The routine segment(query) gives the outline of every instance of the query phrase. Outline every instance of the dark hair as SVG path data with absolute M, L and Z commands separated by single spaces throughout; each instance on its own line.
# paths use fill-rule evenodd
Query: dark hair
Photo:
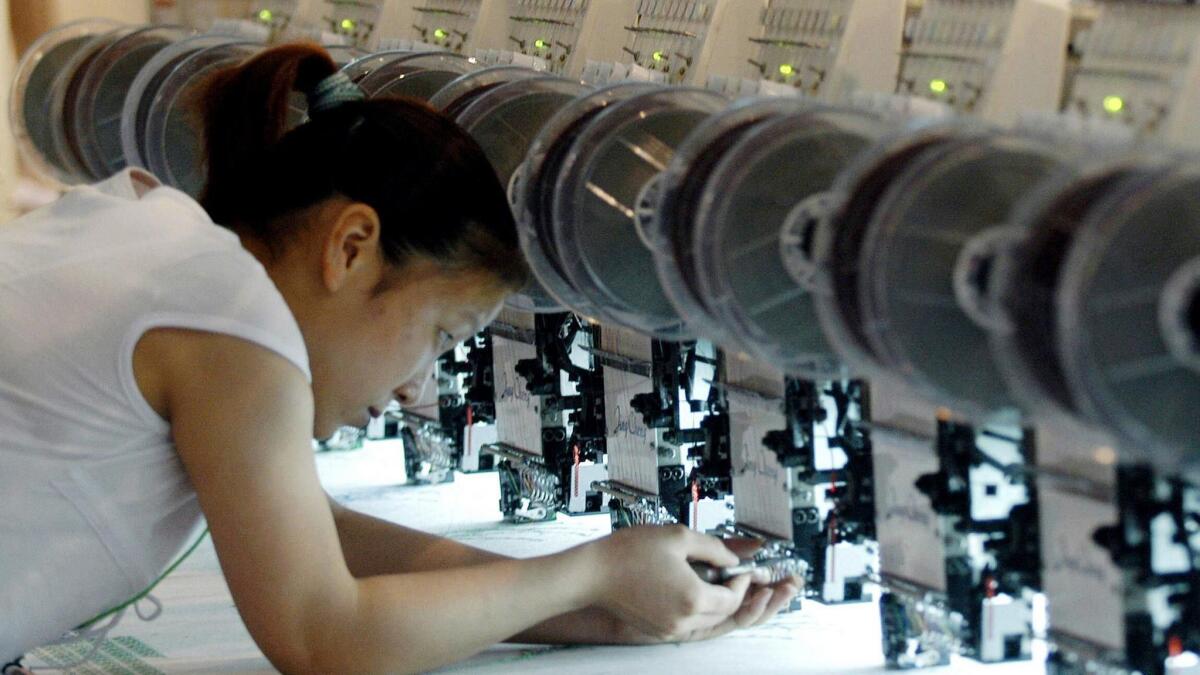
M 346 102 L 288 130 L 291 102 L 298 92 L 306 93 L 338 69 L 328 53 L 316 44 L 296 43 L 272 47 L 240 64 L 217 72 L 205 84 L 200 105 L 207 153 L 208 181 L 200 201 L 215 222 L 257 239 L 277 252 L 298 225 L 289 216 L 337 195 L 372 206 L 381 218 L 381 247 L 386 260 L 399 265 L 411 256 L 426 256 L 450 267 L 489 270 L 508 288 L 518 289 L 529 279 L 506 194 L 480 146 L 453 121 L 419 101 L 389 98 Z

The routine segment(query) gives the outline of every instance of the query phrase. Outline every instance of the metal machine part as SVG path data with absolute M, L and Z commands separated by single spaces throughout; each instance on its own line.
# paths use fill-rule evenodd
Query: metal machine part
M 1200 486 L 1164 476 L 1145 464 L 1116 467 L 1114 491 L 1096 498 L 1066 492 L 1055 496 L 1055 502 L 1070 506 L 1061 516 L 1074 515 L 1072 522 L 1057 521 L 1058 546 L 1048 560 L 1048 571 L 1066 567 L 1075 572 L 1076 591 L 1087 588 L 1087 596 L 1052 595 L 1050 599 L 1070 603 L 1081 618 L 1078 624 L 1054 626 L 1051 636 L 1053 646 L 1047 671 L 1056 675 L 1079 675 L 1083 673 L 1142 673 L 1153 675 L 1187 671 L 1170 668 L 1171 661 L 1185 652 L 1200 651 L 1200 537 L 1196 523 L 1200 521 Z M 1092 616 L 1102 607 L 1110 612 Z
M 614 104 L 581 129 L 558 167 L 551 232 L 564 274 L 573 286 L 606 311 L 604 318 L 663 340 L 687 340 L 693 331 L 665 297 L 654 271 L 653 258 L 640 231 L 638 211 L 649 208 L 656 183 L 653 179 L 668 165 L 675 148 L 693 127 L 728 104 L 722 96 L 702 90 L 678 88 L 647 92 Z
M 480 446 L 494 440 L 495 402 L 491 340 L 489 333 L 485 330 L 439 358 L 435 367 L 438 421 L 444 434 L 450 438 L 453 445 L 454 467 L 467 473 L 494 469 L 494 456 L 480 452 Z
M 718 355 L 716 349 L 709 342 L 674 342 L 654 340 L 614 328 L 601 328 L 601 349 L 592 352 L 604 366 L 609 478 L 604 490 L 613 496 L 610 502 L 614 528 L 645 522 L 685 524 L 705 531 L 722 523 L 728 516 L 724 503 L 730 493 L 727 427 L 714 397 Z
M 492 444 L 484 450 L 500 459 L 497 466 L 501 489 L 500 510 L 507 521 L 519 523 L 554 520 L 559 506 L 560 485 L 556 475 L 547 469 L 544 458 L 503 444 Z
M 620 328 L 604 326 L 599 328 L 598 340 L 591 351 L 592 356 L 603 368 L 604 408 L 606 455 L 613 497 L 608 501 L 614 528 L 635 524 L 658 524 L 686 522 L 686 501 L 683 494 L 686 475 L 681 446 L 666 442 L 665 434 L 674 427 L 679 396 L 666 381 L 672 365 L 660 360 L 670 355 L 658 353 L 659 363 L 655 363 L 656 343 L 651 338 Z M 646 408 L 650 415 L 642 415 L 636 407 Z
M 869 436 L 861 423 L 868 412 L 860 382 L 814 382 L 784 378 L 764 365 L 726 353 L 718 386 L 721 406 L 727 418 L 736 527 L 803 561 L 811 577 L 806 585 L 807 597 L 830 603 L 871 599 L 870 580 L 877 576 L 878 558 L 875 530 L 874 480 Z
M 872 429 L 876 471 L 878 523 L 884 592 L 880 601 L 884 651 L 889 668 L 908 669 L 948 664 L 953 653 L 988 662 L 1030 658 L 1033 590 L 1040 587 L 1040 559 L 1035 490 L 1024 481 L 1027 456 L 1022 440 L 1000 435 L 991 429 L 981 434 L 969 426 L 942 423 L 935 456 L 929 452 L 929 440 L 878 428 Z
M 511 460 L 515 452 L 519 459 L 500 463 L 503 512 L 508 518 L 519 521 L 531 520 L 537 514 L 552 520 L 557 509 L 570 513 L 603 511 L 602 497 L 590 485 L 606 476 L 603 460 L 605 450 L 603 382 L 587 351 L 595 337 L 591 328 L 569 313 L 525 315 L 509 311 L 502 316 L 523 325 L 496 323 L 490 329 L 495 357 L 496 399 L 496 420 L 499 443 L 484 450 Z M 523 494 L 527 488 L 541 491 L 536 494 Z M 530 509 L 528 503 L 538 504 L 538 508 Z M 495 452 L 497 446 L 508 454 Z M 544 499 L 552 492 L 554 499 Z
M 409 485 L 426 485 L 453 482 L 454 472 L 459 462 L 459 451 L 453 431 L 447 428 L 437 419 L 402 410 L 393 412 L 398 422 L 398 436 L 403 441 L 407 480 Z

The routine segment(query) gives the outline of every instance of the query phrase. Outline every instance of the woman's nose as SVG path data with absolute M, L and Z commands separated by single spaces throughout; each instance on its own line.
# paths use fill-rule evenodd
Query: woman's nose
M 401 406 L 411 406 L 417 403 L 422 399 L 430 377 L 424 377 L 407 383 L 396 389 L 394 392 L 396 400 Z

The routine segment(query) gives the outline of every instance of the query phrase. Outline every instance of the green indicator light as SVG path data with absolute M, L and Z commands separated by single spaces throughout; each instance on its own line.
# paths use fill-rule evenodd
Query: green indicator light
M 1118 114 L 1124 109 L 1125 105 L 1123 98 L 1115 95 L 1108 95 L 1103 100 L 1103 106 L 1104 110 L 1111 114 Z
M 258 12 L 258 18 L 261 22 L 265 23 L 269 23 L 273 20 L 274 16 L 272 11 L 268 9 L 263 9 Z
M 654 61 L 662 61 L 666 59 L 666 54 L 662 51 L 656 51 L 651 54 Z
M 356 28 L 356 24 L 352 19 L 346 18 L 348 19 L 343 19 L 340 23 L 340 27 L 346 31 L 352 31 Z
M 547 41 L 543 39 L 537 39 L 534 43 L 535 47 L 539 49 L 545 49 L 549 46 Z
M 781 75 L 785 76 L 790 76 L 794 74 L 794 67 L 790 64 L 781 64 L 779 67 L 779 71 Z
M 440 40 L 446 38 L 448 34 L 446 30 L 441 28 L 434 29 L 434 34 L 435 38 Z
M 948 88 L 948 85 L 946 81 L 942 79 L 932 79 L 929 84 L 930 91 L 936 94 L 940 94 L 946 92 Z

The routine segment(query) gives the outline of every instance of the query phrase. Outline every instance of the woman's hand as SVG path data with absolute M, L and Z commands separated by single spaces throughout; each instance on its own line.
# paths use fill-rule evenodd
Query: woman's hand
M 704 583 L 691 567 L 689 561 L 698 561 L 721 567 L 739 564 L 740 556 L 719 539 L 694 532 L 682 526 L 663 527 L 635 527 L 622 530 L 596 544 L 605 583 L 601 584 L 598 604 L 616 617 L 621 642 L 638 644 L 703 640 L 768 620 L 794 596 L 798 586 L 791 580 L 772 586 L 758 586 L 751 583 L 764 579 L 745 574 L 721 585 Z M 735 543 L 739 549 L 748 547 Z

